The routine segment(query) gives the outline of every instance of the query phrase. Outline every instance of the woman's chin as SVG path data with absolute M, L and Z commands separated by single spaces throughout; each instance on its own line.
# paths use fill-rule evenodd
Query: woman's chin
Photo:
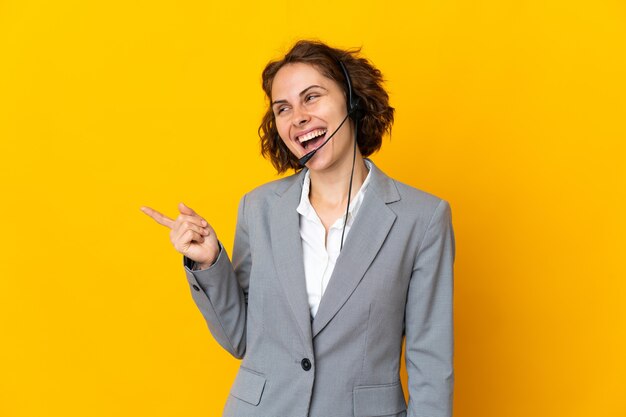
M 321 150 L 317 153 L 307 162 L 306 166 L 309 170 L 314 171 L 322 171 L 330 166 L 331 162 L 327 155 L 325 155 Z
M 338 153 L 332 148 L 324 148 L 319 151 L 307 162 L 306 167 L 310 170 L 319 172 L 345 168 L 350 169 L 352 162 L 352 152 L 342 154 Z

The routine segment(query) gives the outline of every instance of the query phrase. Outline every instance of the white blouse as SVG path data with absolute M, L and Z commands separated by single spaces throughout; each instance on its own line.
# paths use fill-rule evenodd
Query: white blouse
M 328 233 L 327 244 L 325 244 L 326 231 L 322 223 L 309 200 L 310 178 L 308 170 L 305 174 L 300 203 L 296 210 L 300 215 L 300 233 L 302 241 L 306 286 L 311 317 L 315 317 L 322 297 L 334 269 L 340 250 L 342 230 L 345 214 L 338 218 L 330 228 Z M 344 244 L 362 202 L 370 180 L 371 172 L 371 162 L 364 160 L 369 172 L 359 191 L 351 200 L 348 212 L 348 219 L 344 236 Z

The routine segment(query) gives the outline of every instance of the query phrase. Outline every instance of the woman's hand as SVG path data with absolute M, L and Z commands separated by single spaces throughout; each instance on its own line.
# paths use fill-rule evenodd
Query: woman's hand
M 142 211 L 153 219 L 158 223 L 170 229 L 170 239 L 175 249 L 183 255 L 199 264 L 200 269 L 206 269 L 213 264 L 219 253 L 219 244 L 214 230 L 206 221 L 193 210 L 185 205 L 181 202 L 178 206 L 180 213 L 176 219 L 174 220 L 149 207 L 141 207 Z

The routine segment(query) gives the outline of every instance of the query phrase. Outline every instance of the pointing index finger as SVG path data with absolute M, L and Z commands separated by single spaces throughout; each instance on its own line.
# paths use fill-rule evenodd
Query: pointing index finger
M 160 224 L 171 229 L 174 223 L 174 220 L 153 209 L 149 207 L 144 206 L 139 209 L 143 212 L 150 217 Z

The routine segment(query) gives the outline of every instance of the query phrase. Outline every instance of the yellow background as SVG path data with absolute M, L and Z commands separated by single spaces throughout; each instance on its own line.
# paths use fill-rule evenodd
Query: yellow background
M 147 204 L 175 216 L 177 202 L 184 201 L 210 220 L 227 248 L 232 248 L 237 202 L 245 191 L 276 177 L 269 163 L 260 158 L 256 130 L 265 105 L 260 85 L 260 70 L 300 38 L 317 38 L 339 47 L 363 46 L 363 53 L 383 71 L 397 115 L 393 135 L 373 159 L 390 176 L 450 200 L 457 241 L 455 312 L 455 417 L 626 417 L 626 145 L 626 4 L 622 1 L 520 1 L 478 0 L 397 2 L 357 1 L 278 2 L 0 0 L 0 341 L 0 416 L 219 416 L 239 363 L 217 345 L 192 301 L 179 256 L 170 245 L 167 232 L 138 210 Z

